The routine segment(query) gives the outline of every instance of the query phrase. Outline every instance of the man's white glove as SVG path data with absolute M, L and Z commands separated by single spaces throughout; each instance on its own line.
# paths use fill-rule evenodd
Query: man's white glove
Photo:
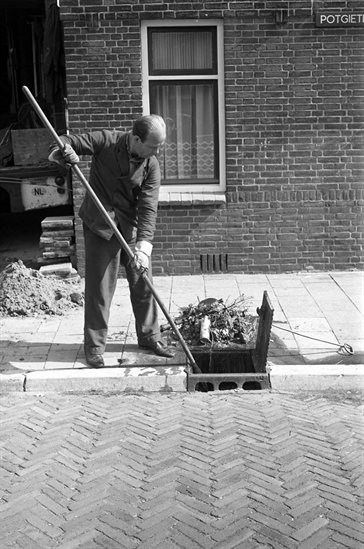
M 137 269 L 143 272 L 147 271 L 149 268 L 150 256 L 152 252 L 153 245 L 149 242 L 141 240 L 136 243 L 134 253 L 134 264 Z
M 139 250 L 136 250 L 134 254 L 134 261 L 135 267 L 143 272 L 147 271 L 149 268 L 149 257 L 143 252 Z
M 74 150 L 71 145 L 66 144 L 62 150 L 57 147 L 53 148 L 53 149 L 48 157 L 49 161 L 57 163 L 64 167 L 67 166 L 71 166 L 80 162 L 79 157 Z

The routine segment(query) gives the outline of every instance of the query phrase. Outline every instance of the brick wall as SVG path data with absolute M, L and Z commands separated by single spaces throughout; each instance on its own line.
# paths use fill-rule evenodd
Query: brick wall
M 70 127 L 75 132 L 114 127 L 129 129 L 131 120 L 142 114 L 140 32 L 140 18 L 224 18 L 227 189 L 225 206 L 160 205 L 154 252 L 154 274 L 198 273 L 202 270 L 226 268 L 231 272 L 279 272 L 309 269 L 343 269 L 363 267 L 363 138 L 363 27 L 319 28 L 314 25 L 314 9 L 352 10 L 359 7 L 356 1 L 316 1 L 306 0 L 175 2 L 161 3 L 157 0 L 137 0 L 126 3 L 119 0 L 61 0 L 61 16 L 64 24 Z M 83 273 L 84 253 L 79 219 L 77 225 L 78 269 Z M 274 10 L 288 7 L 288 22 L 280 26 L 274 23 Z M 79 184 L 75 182 L 74 197 L 77 212 L 84 193 Z M 81 166 L 87 176 L 86 163 Z

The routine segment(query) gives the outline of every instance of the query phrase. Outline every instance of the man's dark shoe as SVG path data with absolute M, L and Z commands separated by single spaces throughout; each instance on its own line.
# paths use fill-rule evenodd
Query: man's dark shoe
M 103 356 L 100 354 L 92 354 L 86 351 L 85 350 L 85 355 L 86 361 L 88 365 L 94 368 L 101 368 L 105 366 Z
M 170 358 L 174 357 L 175 353 L 171 348 L 166 345 L 161 341 L 155 341 L 157 342 L 152 342 L 148 345 L 139 345 L 140 348 L 143 349 L 151 350 L 153 352 L 157 355 L 163 357 Z

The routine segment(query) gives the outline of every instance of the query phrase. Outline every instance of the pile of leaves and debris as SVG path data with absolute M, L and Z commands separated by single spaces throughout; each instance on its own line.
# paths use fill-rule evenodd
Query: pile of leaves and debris
M 45 276 L 35 269 L 27 268 L 20 259 L 18 261 L 7 265 L 4 270 L 0 273 L 0 315 L 5 316 L 61 315 L 73 309 L 83 306 L 84 296 L 81 286 L 81 278 L 62 279 L 57 276 Z
M 209 344 L 215 347 L 233 344 L 245 344 L 254 343 L 256 339 L 259 318 L 248 313 L 248 302 L 244 295 L 242 295 L 231 303 L 225 302 L 221 299 L 208 298 L 200 302 L 196 305 L 191 305 L 181 308 L 181 314 L 176 318 L 176 322 L 183 337 L 188 344 L 194 346 L 198 346 L 204 344 Z

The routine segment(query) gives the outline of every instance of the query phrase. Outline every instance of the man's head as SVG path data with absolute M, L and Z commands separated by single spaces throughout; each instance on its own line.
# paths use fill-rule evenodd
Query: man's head
M 158 115 L 146 115 L 139 118 L 134 122 L 130 138 L 130 151 L 132 154 L 141 158 L 148 158 L 159 153 L 160 148 L 163 146 L 166 138 L 166 128 L 165 123 L 162 117 Z

